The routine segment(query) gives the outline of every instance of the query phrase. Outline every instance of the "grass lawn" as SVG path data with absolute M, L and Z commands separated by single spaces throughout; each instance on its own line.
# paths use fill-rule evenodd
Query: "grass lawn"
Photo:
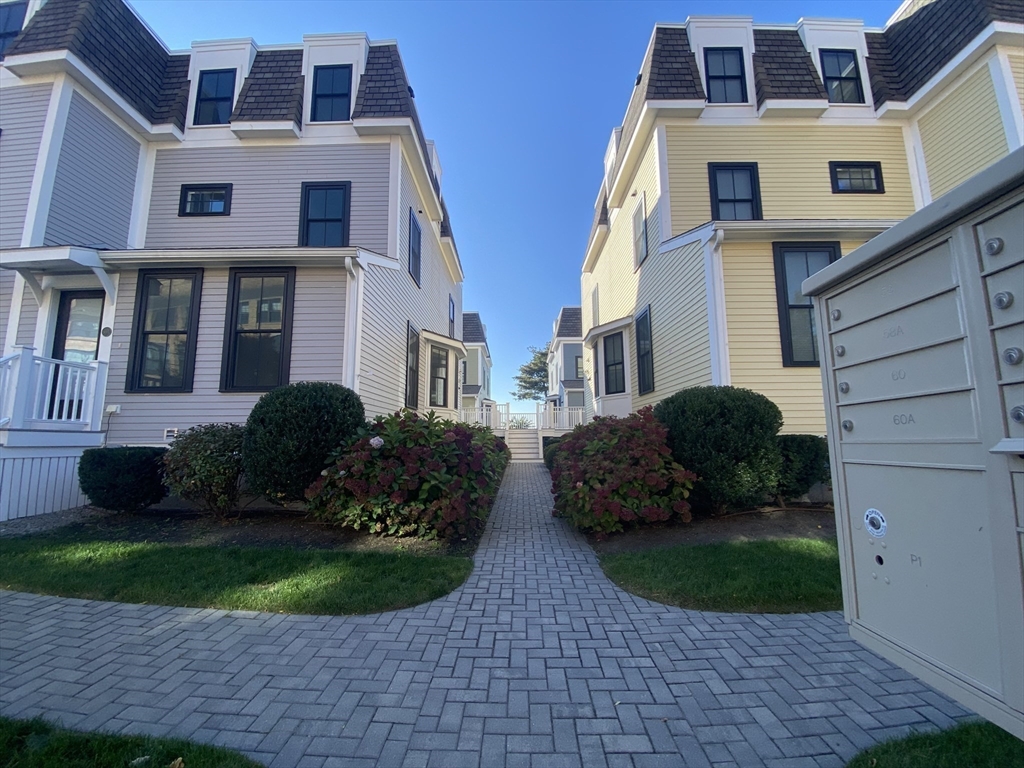
M 84 539 L 56 533 L 0 539 L 0 588 L 70 597 L 137 603 L 311 614 L 362 614 L 405 608 L 443 596 L 463 583 L 473 568 L 471 559 L 463 557 L 277 548 L 192 546 Z
M 603 569 L 610 579 L 627 591 L 655 601 L 691 609 L 726 612 L 775 613 L 796 613 L 842 609 L 842 602 L 838 550 L 835 542 L 800 538 L 759 541 L 744 541 L 680 546 L 636 552 L 604 555 L 600 558 Z
M 134 764 L 141 768 L 167 768 L 180 758 L 183 768 L 259 768 L 259 764 L 229 750 L 193 744 L 184 740 L 102 734 L 79 733 L 54 727 L 40 720 L 20 721 L 0 717 L 0 759 L 4 768 L 123 768 Z M 145 757 L 149 757 L 137 763 L 132 762 Z
M 1024 766 L 1024 743 L 995 725 L 988 723 L 969 723 L 938 733 L 917 735 L 880 744 L 859 754 L 848 764 L 847 768 L 1009 768 L 1013 766 Z

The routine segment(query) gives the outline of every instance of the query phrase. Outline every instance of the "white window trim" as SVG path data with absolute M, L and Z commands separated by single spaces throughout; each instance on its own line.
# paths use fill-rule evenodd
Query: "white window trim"
M 642 264 L 650 255 L 649 232 L 647 218 L 648 214 L 646 206 L 646 191 L 640 192 L 640 199 L 632 214 L 631 221 L 631 232 L 633 243 L 633 259 L 634 271 L 638 269 Z M 638 240 L 636 230 L 636 216 L 638 211 L 642 214 L 643 243 L 645 252 L 642 260 L 637 251 L 637 246 Z

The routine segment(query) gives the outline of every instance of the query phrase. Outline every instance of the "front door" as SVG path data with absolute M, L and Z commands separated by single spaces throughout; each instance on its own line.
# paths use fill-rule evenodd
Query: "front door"
M 101 290 L 61 292 L 52 352 L 52 359 L 78 363 L 89 363 L 97 359 L 105 293 Z M 81 419 L 83 393 L 80 384 L 81 370 L 54 365 L 49 411 L 49 419 Z

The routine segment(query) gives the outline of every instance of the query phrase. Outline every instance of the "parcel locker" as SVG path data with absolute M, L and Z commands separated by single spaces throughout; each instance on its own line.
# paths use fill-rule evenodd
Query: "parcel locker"
M 1024 739 L 1024 150 L 1019 150 L 803 283 L 803 294 L 813 296 L 827 413 L 846 617 L 852 637 L 1019 737 Z

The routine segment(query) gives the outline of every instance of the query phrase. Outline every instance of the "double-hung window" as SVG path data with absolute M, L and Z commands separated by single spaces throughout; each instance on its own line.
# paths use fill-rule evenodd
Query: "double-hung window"
M 855 50 L 820 50 L 822 71 L 829 102 L 836 103 L 863 104 L 865 100 Z
M 127 386 L 126 392 L 192 392 L 203 269 L 184 269 L 180 270 L 139 270 L 136 301 Z
M 449 295 L 449 314 L 448 318 L 449 322 L 449 337 L 454 339 L 456 334 L 456 308 L 454 299 L 450 293 Z
M 0 58 L 1 60 L 6 49 L 18 35 L 22 28 L 27 9 L 28 2 L 16 2 L 0 4 Z
M 578 354 L 575 358 L 574 374 L 574 378 L 581 381 L 584 377 L 583 357 Z
M 347 247 L 349 243 L 349 222 L 351 182 L 308 182 L 302 184 L 299 245 L 307 247 Z
M 633 236 L 634 266 L 638 267 L 646 260 L 648 253 L 648 234 L 645 199 L 645 192 L 641 198 L 633 214 Z
M 178 217 L 194 216 L 226 216 L 230 214 L 232 184 L 196 184 L 194 185 L 182 185 L 180 195 Z
M 314 68 L 314 77 L 311 116 L 311 122 L 348 121 L 350 117 L 352 65 L 338 65 L 336 66 L 319 66 Z
M 884 194 L 881 166 L 880 162 L 852 162 L 830 161 L 829 166 L 832 188 L 832 192 L 838 194 Z
M 623 340 L 623 334 L 620 332 L 603 337 L 605 395 L 621 394 L 625 392 L 625 374 Z
M 200 73 L 193 123 L 195 125 L 206 125 L 229 124 L 234 96 L 236 70 L 232 69 L 204 71 Z
M 431 407 L 448 408 L 448 382 L 449 350 L 442 347 L 430 346 L 430 380 L 429 403 Z
M 759 187 L 758 168 L 756 163 L 708 163 L 712 216 L 712 220 L 758 220 L 762 218 Z
M 783 366 L 819 366 L 816 326 L 811 298 L 802 294 L 801 287 L 804 280 L 840 258 L 839 243 L 774 243 L 775 269 Z
M 295 268 L 233 269 L 229 271 L 228 306 L 222 369 L 221 391 L 242 391 L 253 392 L 266 391 L 288 383 L 290 363 L 290 348 Z
M 742 48 L 705 48 L 704 53 L 707 88 L 707 102 L 712 103 L 747 103 L 747 93 Z
M 409 212 L 408 255 L 408 270 L 417 285 L 421 286 L 421 229 L 414 210 L 410 207 Z
M 648 306 L 636 317 L 635 326 L 637 361 L 638 387 L 639 394 L 644 394 L 654 390 L 654 376 L 653 353 L 650 306 Z
M 420 338 L 419 331 L 408 321 L 407 326 L 406 382 L 405 397 L 405 406 L 416 410 L 419 406 L 419 380 Z

